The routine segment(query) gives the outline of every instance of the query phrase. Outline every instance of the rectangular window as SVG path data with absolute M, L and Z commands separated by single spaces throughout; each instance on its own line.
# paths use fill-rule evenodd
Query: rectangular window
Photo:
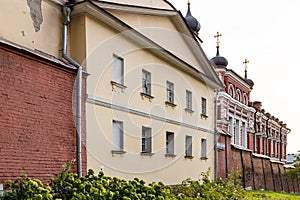
M 187 109 L 192 110 L 192 92 L 187 90 L 186 91 L 186 107 Z
M 151 73 L 145 70 L 142 70 L 142 93 L 149 95 L 151 95 Z
M 172 132 L 167 132 L 166 135 L 166 154 L 170 155 L 174 155 L 174 133 Z
M 152 133 L 151 128 L 146 127 L 142 127 L 142 153 L 151 153 L 152 151 Z
M 119 121 L 117 121 L 113 120 L 113 150 L 116 151 L 123 151 L 123 142 L 124 144 L 123 139 L 124 139 L 123 132 L 123 122 Z
M 206 139 L 201 139 L 201 157 L 203 158 L 207 158 L 207 143 Z
M 192 157 L 192 136 L 186 136 L 185 141 L 185 153 L 186 157 Z
M 233 122 L 233 118 L 231 117 L 229 117 L 228 126 L 228 132 L 231 136 L 231 143 L 234 144 L 235 139 L 235 135 Z
M 207 109 L 207 104 L 205 103 L 207 103 L 206 99 L 202 97 L 201 99 L 202 111 L 202 115 L 207 116 L 207 111 L 206 113 Z
M 235 144 L 240 145 L 240 124 L 239 120 L 236 120 L 235 129 Z
M 167 102 L 174 104 L 174 84 L 168 81 L 167 82 L 166 88 L 167 92 Z
M 119 84 L 124 85 L 124 62 L 123 58 L 121 58 L 115 55 L 113 55 L 113 78 L 112 76 L 113 82 L 115 82 Z

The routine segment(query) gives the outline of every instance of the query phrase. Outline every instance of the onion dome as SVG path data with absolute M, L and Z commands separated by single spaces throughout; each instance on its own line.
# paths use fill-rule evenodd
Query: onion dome
M 228 64 L 228 63 L 227 59 L 222 56 L 219 55 L 219 46 L 217 46 L 217 51 L 216 56 L 211 59 L 212 63 L 213 61 L 214 63 L 217 67 L 226 68 Z
M 213 37 L 217 38 L 217 42 L 216 40 L 217 45 L 217 47 L 216 45 L 217 51 L 216 56 L 211 59 L 211 60 L 217 67 L 222 68 L 227 68 L 225 67 L 229 64 L 228 63 L 227 59 L 222 56 L 220 56 L 219 51 L 219 44 L 220 42 L 219 37 L 222 36 L 218 31 L 217 34 Z
M 254 84 L 254 82 L 250 79 L 247 78 L 247 63 L 249 63 L 249 62 L 246 58 L 245 61 L 242 63 L 245 64 L 245 73 L 244 80 L 250 85 L 251 89 L 253 88 Z
M 193 31 L 197 33 L 198 33 L 201 27 L 201 26 L 197 19 L 192 16 L 190 9 L 190 2 L 188 2 L 188 9 L 187 13 L 185 17 L 185 19 L 188 25 L 192 30 Z

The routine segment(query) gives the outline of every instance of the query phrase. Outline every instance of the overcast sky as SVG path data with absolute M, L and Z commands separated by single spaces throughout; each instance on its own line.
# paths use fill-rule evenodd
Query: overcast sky
M 299 100 L 299 88 L 300 58 L 299 52 L 300 44 L 300 11 L 300 0 L 205 0 L 190 0 L 191 4 L 191 12 L 194 17 L 197 18 L 201 25 L 199 36 L 203 41 L 202 47 L 209 59 L 216 55 L 216 41 L 213 36 L 219 31 L 222 35 L 220 39 L 220 54 L 228 59 L 229 63 L 227 67 L 234 70 L 243 77 L 244 75 L 244 67 L 243 62 L 246 57 L 250 61 L 248 65 L 248 78 L 252 79 L 255 84 L 250 97 L 252 101 L 256 100 L 261 101 L 264 109 L 287 124 L 292 130 L 288 137 L 288 142 L 287 153 L 293 153 L 300 150 L 300 119 L 299 114 L 300 108 L 297 104 Z M 185 17 L 187 10 L 187 0 L 169 0 Z

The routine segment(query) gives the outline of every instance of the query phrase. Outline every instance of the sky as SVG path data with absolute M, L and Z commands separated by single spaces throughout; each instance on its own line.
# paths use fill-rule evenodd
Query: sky
M 264 109 L 272 115 L 287 124 L 291 131 L 288 136 L 288 140 L 287 153 L 294 153 L 300 150 L 300 127 L 299 118 L 300 108 L 298 103 L 299 91 L 299 85 L 298 80 L 300 73 L 300 58 L 299 54 L 300 44 L 300 0 L 205 0 L 190 0 L 191 6 L 191 14 L 201 23 L 201 28 L 199 32 L 199 36 L 203 41 L 202 47 L 204 51 L 209 59 L 215 56 L 216 52 L 216 40 L 214 36 L 217 32 L 221 32 L 220 43 L 220 55 L 225 57 L 229 63 L 227 67 L 236 71 L 239 75 L 244 76 L 244 66 L 243 62 L 245 59 L 249 60 L 248 67 L 248 78 L 252 79 L 255 84 L 250 97 L 251 101 L 261 101 Z M 187 0 L 169 0 L 175 7 L 178 10 L 185 16 L 187 11 Z

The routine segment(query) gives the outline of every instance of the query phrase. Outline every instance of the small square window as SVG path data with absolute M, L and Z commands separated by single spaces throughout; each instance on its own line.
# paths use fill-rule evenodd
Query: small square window
M 166 86 L 167 98 L 167 102 L 173 104 L 174 104 L 174 84 L 168 81 L 167 82 Z
M 203 139 L 202 137 L 201 142 L 201 158 L 207 158 L 207 143 L 206 139 Z
M 123 58 L 119 57 L 115 55 L 113 55 L 113 70 L 112 81 L 121 85 L 124 85 L 124 62 Z
M 185 153 L 186 157 L 192 157 L 192 136 L 186 136 L 185 141 Z
M 113 120 L 113 128 L 112 126 L 113 134 L 113 151 L 123 151 L 124 146 L 124 142 L 123 139 L 124 141 L 123 126 L 123 122 L 119 121 L 117 121 Z
M 174 133 L 172 132 L 166 132 L 166 154 L 169 155 L 174 155 Z
M 151 128 L 146 127 L 142 127 L 142 153 L 151 153 L 152 151 L 152 133 Z
M 187 109 L 192 110 L 192 92 L 187 90 L 186 91 L 186 107 Z
M 142 93 L 146 94 L 150 96 L 151 96 L 151 73 L 145 70 L 143 70 L 142 73 Z
M 201 99 L 202 113 L 201 114 L 205 116 L 207 116 L 207 103 L 206 99 L 202 97 Z

